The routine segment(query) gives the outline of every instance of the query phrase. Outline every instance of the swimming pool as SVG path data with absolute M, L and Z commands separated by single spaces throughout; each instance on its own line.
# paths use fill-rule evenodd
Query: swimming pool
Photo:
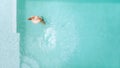
M 119 21 L 120 13 L 120 8 L 119 10 L 120 4 L 118 3 L 84 3 L 80 1 L 76 0 L 75 1 L 71 0 L 70 1 L 64 0 L 66 1 L 60 0 L 57 1 L 55 0 L 50 1 L 46 0 L 18 0 L 18 4 L 17 11 L 18 9 L 17 22 L 17 30 L 20 34 L 20 60 L 21 58 L 20 64 L 20 68 L 119 68 L 120 66 L 119 64 L 120 62 L 118 61 L 120 56 L 119 53 L 120 46 L 119 45 L 119 32 L 120 34 L 119 27 L 120 23 L 119 25 L 120 19 Z M 31 21 L 27 20 L 30 17 L 35 15 L 38 16 L 43 16 L 46 22 L 46 25 L 40 24 L 33 24 Z

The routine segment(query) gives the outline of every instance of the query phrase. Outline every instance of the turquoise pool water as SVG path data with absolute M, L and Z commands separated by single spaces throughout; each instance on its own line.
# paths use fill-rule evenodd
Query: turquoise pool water
M 120 51 L 119 53 L 120 45 L 120 33 L 119 29 L 120 23 L 120 8 L 119 10 L 120 4 L 118 3 L 82 3 L 78 1 L 77 2 L 71 1 L 73 2 L 63 1 L 42 1 L 38 0 L 32 1 L 34 0 L 28 0 L 24 1 L 20 0 L 22 1 L 18 1 L 18 31 L 20 34 L 20 52 L 21 56 L 20 57 L 21 61 L 20 66 L 22 68 L 119 68 L 120 66 Z M 43 16 L 47 24 L 46 25 L 38 24 L 34 24 L 26 19 L 30 17 L 35 15 L 39 16 Z

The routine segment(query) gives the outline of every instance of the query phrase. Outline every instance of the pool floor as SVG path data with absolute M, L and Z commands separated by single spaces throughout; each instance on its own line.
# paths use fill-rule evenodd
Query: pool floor
M 18 10 L 20 10 L 22 14 L 18 15 L 18 31 L 20 34 L 20 60 L 21 58 L 20 64 L 20 68 L 119 68 L 120 66 L 119 64 L 120 62 L 118 61 L 120 56 L 119 50 L 120 48 L 119 43 L 119 32 L 120 34 L 119 28 L 120 8 L 119 10 L 120 4 L 110 3 L 90 3 L 70 2 L 45 1 L 41 1 L 37 0 L 36 1 L 30 0 L 19 2 L 23 4 L 22 6 L 18 6 Z M 40 24 L 34 24 L 30 21 L 26 19 L 32 16 L 43 16 L 46 22 L 46 25 Z

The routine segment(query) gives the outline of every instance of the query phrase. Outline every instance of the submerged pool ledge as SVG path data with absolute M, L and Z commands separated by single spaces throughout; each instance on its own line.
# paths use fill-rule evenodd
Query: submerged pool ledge
M 71 3 L 75 2 L 86 3 L 120 3 L 120 0 L 25 0 L 28 1 L 42 1 L 46 2 L 44 1 L 49 2 L 54 2 L 52 1 L 57 2 L 73 2 Z

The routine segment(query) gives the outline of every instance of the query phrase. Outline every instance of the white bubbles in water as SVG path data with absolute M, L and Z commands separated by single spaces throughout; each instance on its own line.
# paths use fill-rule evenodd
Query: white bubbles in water
M 47 40 L 48 40 L 48 45 L 52 47 L 53 49 L 55 47 L 56 43 L 56 34 L 55 30 L 51 27 L 45 30 L 45 34 L 44 39 Z
M 40 48 L 47 49 L 45 48 L 50 49 L 54 49 L 56 45 L 56 32 L 54 28 L 52 27 L 47 28 L 44 32 L 45 33 L 43 37 L 38 38 L 38 41 Z

